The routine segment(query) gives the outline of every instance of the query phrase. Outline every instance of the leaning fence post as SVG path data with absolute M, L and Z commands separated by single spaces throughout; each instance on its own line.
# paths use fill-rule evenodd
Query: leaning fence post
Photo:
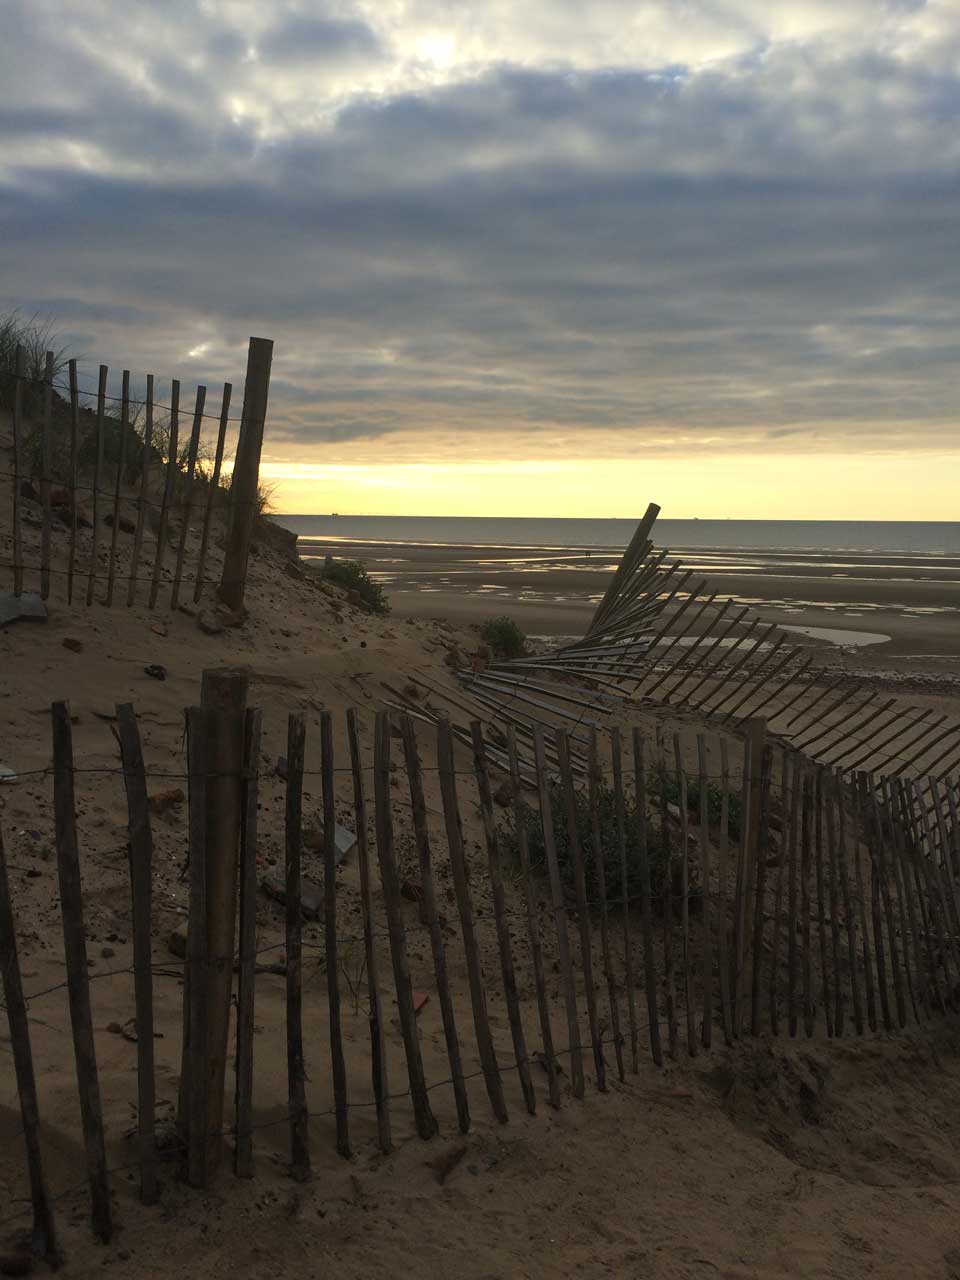
M 337 1151 L 343 1158 L 350 1158 L 351 1151 L 349 1139 L 347 1085 L 342 1033 L 336 910 L 336 845 L 333 728 L 330 710 L 320 712 L 323 828 L 325 955 L 326 959 L 331 1060 L 335 1105 Z
M 50 585 L 51 535 L 51 449 L 53 377 L 55 357 L 52 351 L 46 352 L 43 394 L 42 423 L 41 499 L 42 505 L 41 578 L 41 594 L 43 599 L 48 599 Z
M 146 1204 L 155 1203 L 158 1194 L 155 1137 L 154 1029 L 151 946 L 151 914 L 153 845 L 148 806 L 146 778 L 139 730 L 132 703 L 117 705 L 117 722 L 128 807 L 129 858 L 132 906 L 138 1073 L 138 1124 L 141 1186 L 141 1201 Z
M 0 830 L 0 973 L 2 977 L 4 1001 L 6 1008 L 27 1157 L 33 1214 L 32 1249 L 55 1267 L 59 1261 L 52 1205 L 43 1171 L 39 1134 L 39 1115 L 36 1085 L 30 1042 L 27 1008 L 23 993 L 2 834 Z
M 186 1010 L 181 1094 L 184 1099 L 180 1125 L 185 1132 L 187 1147 L 187 1177 L 191 1187 L 206 1187 L 209 1169 L 208 1154 L 209 1018 L 209 962 L 207 916 L 207 861 L 206 818 L 209 763 L 207 723 L 202 707 L 190 707 L 186 711 L 189 790 L 189 910 L 184 995 Z
M 259 470 L 268 397 L 273 348 L 272 340 L 250 337 L 241 425 L 230 489 L 229 530 L 219 592 L 220 599 L 233 610 L 242 610 L 249 552 L 256 512 Z
M 12 477 L 13 485 L 12 494 L 13 556 L 14 594 L 20 597 L 23 587 L 22 536 L 20 521 L 20 472 L 22 420 L 23 386 L 25 378 L 25 357 L 24 348 L 18 344 L 16 349 L 12 423 L 13 436 Z
M 95 1233 L 105 1243 L 112 1235 L 112 1216 L 106 1162 L 102 1113 L 92 1020 L 74 799 L 74 769 L 70 713 L 66 702 L 54 702 L 52 708 L 55 824 L 62 920 L 70 1009 L 83 1130 L 92 1203 L 92 1220 Z

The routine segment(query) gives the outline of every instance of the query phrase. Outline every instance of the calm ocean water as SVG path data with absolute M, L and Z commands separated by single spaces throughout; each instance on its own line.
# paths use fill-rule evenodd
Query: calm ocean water
M 282 515 L 276 521 L 295 532 L 307 543 L 324 540 L 390 543 L 562 549 L 579 548 L 622 549 L 628 542 L 638 522 L 620 519 L 480 517 L 429 517 Z M 960 556 L 960 522 L 713 520 L 683 520 L 659 519 L 654 527 L 653 540 L 657 545 L 678 549 L 757 551 L 895 553 L 926 556 Z

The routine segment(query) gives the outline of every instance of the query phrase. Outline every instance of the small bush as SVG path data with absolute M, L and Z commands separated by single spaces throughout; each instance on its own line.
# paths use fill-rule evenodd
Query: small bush
M 481 638 L 490 649 L 494 657 L 501 659 L 511 659 L 523 656 L 526 651 L 526 637 L 514 620 L 506 616 L 502 616 L 485 621 L 480 628 Z
M 721 787 L 712 783 L 707 783 L 707 798 L 708 818 L 711 829 L 719 830 L 723 793 Z M 741 830 L 741 810 L 740 797 L 735 793 L 728 793 L 728 833 L 731 840 L 739 839 Z M 687 785 L 687 812 L 690 820 L 698 823 L 700 815 L 700 794 L 699 779 L 689 778 Z M 680 788 L 675 775 L 668 773 L 665 780 L 666 800 L 679 808 L 680 798 Z M 657 777 L 653 777 L 649 784 L 649 794 L 659 800 L 661 783 Z
M 0 406 L 7 408 L 12 407 L 16 368 L 16 350 L 19 345 L 24 348 L 26 378 L 34 380 L 26 383 L 23 390 L 23 407 L 25 415 L 34 416 L 42 403 L 42 389 L 39 384 L 45 376 L 46 350 L 54 350 L 53 376 L 55 380 L 67 361 L 66 350 L 56 347 L 57 339 L 50 322 L 41 322 L 37 316 L 27 319 L 15 310 L 0 317 Z
M 357 592 L 361 600 L 371 612 L 382 615 L 389 613 L 390 607 L 382 586 L 371 579 L 363 562 L 356 560 L 344 560 L 336 561 L 327 556 L 321 575 L 322 579 L 347 590 Z
M 645 813 L 641 815 L 634 798 L 628 795 L 625 799 L 627 850 L 627 895 L 635 908 L 639 904 L 642 884 L 638 831 L 639 822 L 644 821 L 653 908 L 657 915 L 663 915 L 665 891 L 669 876 L 675 901 L 680 897 L 682 872 L 679 860 L 664 845 L 660 828 Z M 608 786 L 601 783 L 597 794 L 600 838 L 608 903 L 616 907 L 622 900 L 624 887 L 618 837 L 615 792 Z M 574 885 L 574 869 L 565 798 L 559 784 L 551 787 L 551 808 L 558 862 L 563 883 L 572 893 Z M 595 902 L 598 896 L 597 872 L 593 851 L 592 823 L 587 792 L 577 790 L 576 795 L 576 833 L 585 860 L 588 899 Z M 523 812 L 532 868 L 546 874 L 546 854 L 539 810 L 525 805 Z M 519 861 L 519 848 L 515 829 L 512 823 L 501 830 L 503 852 Z

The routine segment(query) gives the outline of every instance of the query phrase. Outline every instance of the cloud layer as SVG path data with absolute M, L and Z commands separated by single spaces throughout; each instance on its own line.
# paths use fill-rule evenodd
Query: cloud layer
M 422 441 L 425 456 L 460 439 L 476 454 L 493 433 L 519 456 L 657 445 L 667 448 L 950 448 L 960 333 L 960 26 L 952 0 L 781 4 L 736 0 L 643 5 L 559 0 L 453 6 L 439 0 L 258 5 L 246 0 L 173 0 L 166 5 L 8 0 L 0 65 L 5 90 L 0 115 L 0 302 L 53 314 L 66 338 L 96 361 L 200 381 L 241 380 L 246 335 L 256 332 L 276 339 L 271 452 L 292 459 L 353 440 Z

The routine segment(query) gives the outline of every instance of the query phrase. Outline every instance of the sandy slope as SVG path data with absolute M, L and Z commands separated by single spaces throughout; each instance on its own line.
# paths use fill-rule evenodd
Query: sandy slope
M 509 1126 L 494 1127 L 479 1078 L 469 1082 L 475 1131 L 459 1140 L 448 1086 L 432 1090 L 442 1135 L 427 1146 L 415 1138 L 406 1099 L 394 1102 L 395 1153 L 385 1159 L 376 1153 L 365 1014 L 348 989 L 360 982 L 356 859 L 350 859 L 338 881 L 353 1159 L 344 1163 L 334 1152 L 320 925 L 307 925 L 305 1022 L 315 1178 L 305 1187 L 287 1178 L 283 979 L 267 973 L 258 979 L 255 1100 L 256 1178 L 241 1185 L 226 1171 L 206 1196 L 186 1190 L 168 1169 L 159 1207 L 142 1209 L 131 1168 L 113 1176 L 118 1236 L 104 1249 L 90 1239 L 65 993 L 48 777 L 27 777 L 0 790 L 0 813 L 13 880 L 25 985 L 29 993 L 58 988 L 30 1003 L 49 1171 L 71 1274 L 263 1276 L 282 1274 L 395 1277 L 630 1276 L 960 1276 L 957 1042 L 943 1026 L 899 1039 L 723 1050 L 656 1071 L 642 1046 L 640 1075 L 551 1113 L 538 1075 L 539 1115 L 525 1116 L 514 1076 L 508 1079 Z M 48 710 L 52 698 L 70 699 L 78 767 L 115 769 L 118 757 L 109 719 L 116 701 L 132 700 L 139 712 L 153 793 L 183 771 L 183 707 L 196 699 L 204 666 L 244 664 L 265 717 L 260 849 L 265 871 L 282 857 L 283 784 L 272 766 L 285 749 L 286 713 L 303 709 L 308 717 L 307 769 L 319 768 L 318 710 L 336 712 L 338 758 L 344 764 L 343 710 L 361 707 L 368 759 L 372 710 L 410 672 L 438 685 L 447 678 L 446 648 L 475 646 L 475 632 L 373 619 L 290 572 L 280 554 L 264 546 L 253 561 L 245 625 L 207 636 L 191 614 L 65 606 L 56 592 L 47 624 L 18 623 L 0 632 L 0 760 L 21 772 L 46 767 L 50 757 Z M 78 776 L 78 810 L 97 1043 L 111 1168 L 132 1165 L 136 1091 L 134 1044 L 117 1031 L 133 1014 L 124 797 L 119 776 L 92 772 Z M 179 1070 L 180 984 L 165 939 L 184 912 L 185 805 L 154 821 L 158 1093 L 160 1117 L 171 1116 Z M 10 1229 L 25 1188 L 16 1094 L 7 1041 L 0 1034 L 0 1234 Z M 452 894 L 444 863 L 438 875 L 467 1071 L 478 1069 Z M 432 995 L 419 1020 L 428 1081 L 448 1077 L 436 997 Z M 415 986 L 433 993 L 427 936 L 411 903 L 405 907 Z M 519 906 L 510 892 L 529 1043 L 539 1046 Z M 264 898 L 260 905 L 260 943 L 266 962 L 282 958 L 280 910 Z M 474 880 L 487 974 L 496 972 L 487 900 L 479 874 Z M 392 1089 L 406 1088 L 393 1007 L 388 998 Z M 502 1003 L 491 993 L 494 1039 L 504 1061 L 511 1042 Z M 470 860 L 481 860 L 476 809 L 464 803 Z M 400 817 L 397 846 L 404 869 L 414 867 L 408 823 Z M 350 821 L 350 779 L 337 774 L 338 812 Z M 319 780 L 309 777 L 304 806 L 310 822 L 320 806 Z M 465 1152 L 441 1185 L 435 1162 L 462 1146 Z M 439 807 L 434 774 L 427 772 L 427 802 L 435 834 Z M 306 854 L 305 875 L 319 881 L 318 854 Z M 548 949 L 551 1000 L 559 1004 L 552 950 Z M 143 673 L 154 662 L 168 669 L 162 682 Z M 401 812 L 405 784 L 396 776 L 395 796 Z

